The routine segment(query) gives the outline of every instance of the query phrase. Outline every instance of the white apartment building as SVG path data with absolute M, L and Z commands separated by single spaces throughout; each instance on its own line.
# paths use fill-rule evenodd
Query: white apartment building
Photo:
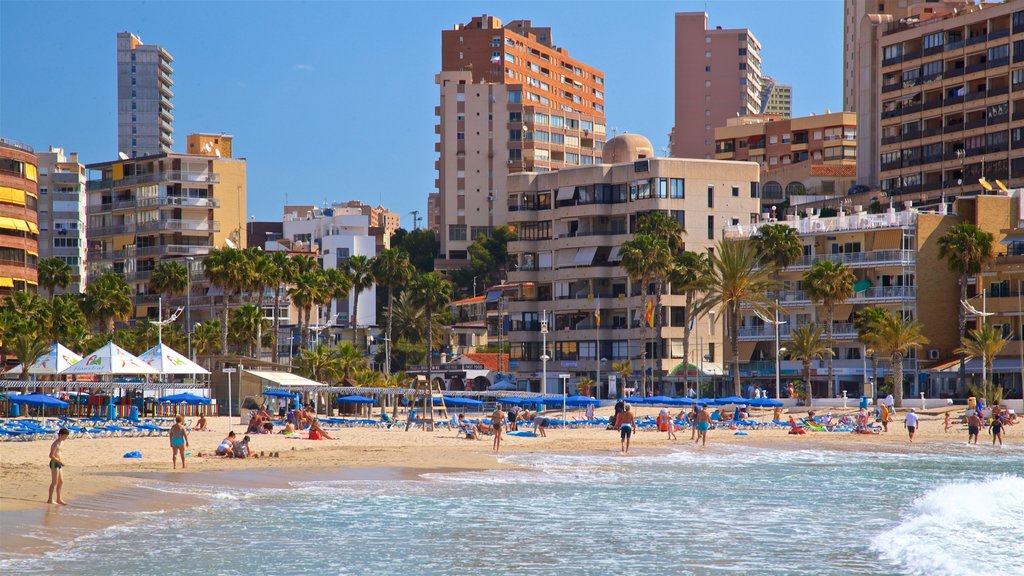
M 72 273 L 72 283 L 65 289 L 56 288 L 55 293 L 83 293 L 87 282 L 86 201 L 86 188 L 87 174 L 85 166 L 78 162 L 77 153 L 66 154 L 63 148 L 51 146 L 48 152 L 37 152 L 38 174 L 39 258 L 59 257 L 68 264 Z

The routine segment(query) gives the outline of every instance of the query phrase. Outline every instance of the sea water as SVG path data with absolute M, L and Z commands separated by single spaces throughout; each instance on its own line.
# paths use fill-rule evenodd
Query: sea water
M 296 481 L 286 488 L 225 490 L 222 486 L 190 486 L 186 490 L 204 498 L 201 506 L 136 516 L 131 521 L 78 538 L 39 558 L 9 557 L 0 561 L 0 573 L 127 575 L 328 574 L 364 575 L 521 574 L 603 575 L 620 574 L 839 574 L 846 575 L 998 573 L 1005 576 L 1024 575 L 1024 452 L 1020 447 L 921 446 L 910 452 L 778 449 L 731 445 L 694 448 L 684 443 L 667 452 L 625 456 L 613 452 L 589 454 L 521 454 L 501 457 L 520 469 L 426 474 L 415 480 Z M 182 487 L 166 485 L 159 489 L 181 491 Z

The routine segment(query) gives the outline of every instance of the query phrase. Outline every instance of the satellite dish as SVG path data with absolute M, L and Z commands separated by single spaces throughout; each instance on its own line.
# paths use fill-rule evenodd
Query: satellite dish
M 219 148 L 214 150 L 215 156 L 219 158 L 221 157 L 221 153 L 219 149 Z
M 129 160 L 129 156 L 123 152 L 118 152 L 118 155 L 121 160 Z
M 230 248 L 237 248 L 237 246 L 234 241 L 233 241 L 229 238 L 225 238 L 224 241 L 226 246 Z

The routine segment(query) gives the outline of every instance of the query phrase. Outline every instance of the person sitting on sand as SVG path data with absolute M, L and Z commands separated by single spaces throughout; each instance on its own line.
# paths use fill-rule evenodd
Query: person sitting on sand
M 476 429 L 465 421 L 465 415 L 460 413 L 457 419 L 458 429 L 466 435 L 467 439 L 471 439 L 480 440 L 480 437 L 477 433 Z
M 234 444 L 232 451 L 234 458 L 238 458 L 243 459 L 252 456 L 249 445 L 250 440 L 250 436 L 246 435 L 243 440 Z
M 790 415 L 789 420 L 790 429 L 789 434 L 794 435 L 799 435 L 806 434 L 806 430 L 801 426 L 797 424 L 792 415 Z
M 260 433 L 262 426 L 262 418 L 258 413 L 254 413 L 250 419 L 246 433 Z
M 227 436 L 221 442 L 216 449 L 215 454 L 221 456 L 232 456 L 232 452 L 235 444 L 235 435 L 234 431 L 230 431 Z
M 486 424 L 482 420 L 478 420 L 474 427 L 478 436 L 487 435 L 491 434 L 491 428 Z
M 281 431 L 281 434 L 286 435 L 293 435 L 296 431 L 294 423 L 288 421 Z
M 205 415 L 201 415 L 200 417 L 194 426 L 192 431 L 209 431 L 207 421 Z
M 333 438 L 323 429 L 321 427 L 318 419 L 314 418 L 310 426 L 308 437 L 311 440 L 317 440 L 324 439 L 333 440 Z

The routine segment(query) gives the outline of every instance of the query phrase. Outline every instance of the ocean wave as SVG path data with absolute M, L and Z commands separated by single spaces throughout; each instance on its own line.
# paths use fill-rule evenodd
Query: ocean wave
M 898 565 L 908 574 L 949 575 L 976 573 L 984 571 L 979 561 L 989 565 L 1000 574 L 1024 574 L 1024 555 L 1004 552 L 1016 549 L 1024 536 L 1024 526 L 1018 521 L 1024 514 L 1024 476 L 1004 475 L 980 481 L 952 483 L 936 487 L 916 500 L 898 525 L 873 538 L 872 546 L 882 557 Z

